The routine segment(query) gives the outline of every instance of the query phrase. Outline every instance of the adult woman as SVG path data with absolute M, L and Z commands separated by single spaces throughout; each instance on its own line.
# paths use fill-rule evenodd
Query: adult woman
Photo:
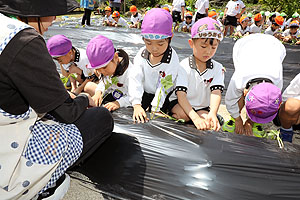
M 44 33 L 52 23 L 56 15 L 64 14 L 75 9 L 78 5 L 74 0 L 0 0 L 0 80 L 0 135 L 1 139 L 0 146 L 0 199 L 30 199 L 39 193 L 39 199 L 48 197 L 54 194 L 58 199 L 62 198 L 68 187 L 69 179 L 64 173 L 77 159 L 77 163 L 81 162 L 97 148 L 111 134 L 113 127 L 113 121 L 109 112 L 103 108 L 93 108 L 87 109 L 88 105 L 93 106 L 93 100 L 87 95 L 80 95 L 72 99 L 61 82 L 54 63 L 47 50 L 45 42 L 40 34 Z M 13 15 L 24 22 L 6 17 L 2 14 Z M 63 187 L 63 191 L 57 193 L 59 187 Z M 96 123 L 100 121 L 105 121 L 105 123 Z

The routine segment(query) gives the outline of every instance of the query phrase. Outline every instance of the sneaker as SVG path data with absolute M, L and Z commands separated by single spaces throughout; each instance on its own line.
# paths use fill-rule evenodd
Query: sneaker
M 283 141 L 291 142 L 292 143 L 293 136 L 294 132 L 292 131 L 282 130 L 284 129 L 280 128 L 280 137 L 282 140 Z
M 231 117 L 231 119 L 224 123 L 222 127 L 222 130 L 225 132 L 229 132 L 234 133 L 235 131 L 235 119 Z
M 40 199 L 47 200 L 61 200 L 67 192 L 69 188 L 70 184 L 70 177 L 68 174 L 64 174 L 56 181 L 56 185 L 53 187 L 49 188 L 38 196 L 37 200 L 42 200 Z
M 217 118 L 221 127 L 222 127 L 224 123 L 224 119 L 221 115 L 217 114 Z
M 253 134 L 254 136 L 262 138 L 266 137 L 265 132 L 262 127 L 262 124 L 258 123 L 254 123 L 252 128 Z

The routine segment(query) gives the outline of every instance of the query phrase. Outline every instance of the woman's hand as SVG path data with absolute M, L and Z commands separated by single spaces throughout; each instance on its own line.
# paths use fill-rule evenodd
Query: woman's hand
M 138 105 L 134 105 L 133 121 L 135 122 L 142 123 L 147 122 L 149 120 L 143 108 L 142 108 L 140 104 L 136 104 Z
M 109 111 L 113 111 L 118 109 L 119 107 L 120 109 L 120 105 L 118 101 L 113 101 L 115 102 L 110 102 L 105 104 L 104 107 L 108 109 Z

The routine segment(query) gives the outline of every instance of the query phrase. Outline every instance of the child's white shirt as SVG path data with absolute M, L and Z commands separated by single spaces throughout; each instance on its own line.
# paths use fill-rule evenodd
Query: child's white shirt
M 250 33 L 261 33 L 261 27 L 256 26 L 256 25 L 254 22 L 250 27 Z
M 135 18 L 132 14 L 131 17 L 131 22 L 134 24 L 138 22 L 141 22 L 142 20 L 143 19 L 141 14 L 139 13 L 138 12 L 136 17 Z
M 195 4 L 195 8 L 197 8 L 197 12 L 201 14 L 206 14 L 206 9 L 210 8 L 209 7 L 209 0 L 197 0 Z
M 164 55 L 160 63 L 153 65 L 150 63 L 149 58 L 150 53 L 146 49 L 145 47 L 141 48 L 137 54 L 134 59 L 134 69 L 129 76 L 129 87 L 128 91 L 130 100 L 132 106 L 142 103 L 142 97 L 144 92 L 155 94 L 155 96 L 151 103 L 153 111 L 158 106 L 158 111 L 162 106 L 166 97 L 164 89 L 161 94 L 161 100 L 158 105 L 159 94 L 162 86 L 161 83 L 161 79 L 169 75 L 172 75 L 172 81 L 174 85 L 165 92 L 169 93 L 175 87 L 174 83 L 178 82 L 177 78 L 180 71 L 182 71 L 177 54 L 173 48 L 169 46 Z M 183 75 L 179 77 L 184 77 Z
M 185 5 L 185 1 L 183 0 L 173 0 L 172 7 L 173 5 L 173 10 L 172 11 L 182 12 L 181 11 L 181 7 L 184 7 Z
M 111 15 L 107 17 L 107 15 L 104 16 L 104 21 L 108 21 L 112 23 L 115 22 L 113 18 L 112 19 L 112 15 Z
M 300 35 L 299 28 L 296 33 L 292 35 L 291 34 L 290 33 L 290 29 L 288 29 L 284 31 L 283 34 L 284 37 L 289 36 L 291 35 L 292 37 L 294 37 L 298 39 L 300 38 Z
M 122 17 L 120 17 L 117 23 L 118 25 L 124 27 L 129 28 L 129 26 L 126 20 Z
M 228 2 L 226 6 L 227 10 L 226 15 L 231 16 L 235 16 L 240 13 L 241 9 L 242 9 L 246 6 L 245 5 L 242 1 L 238 0 L 239 1 L 232 1 L 232 0 Z
M 119 83 L 111 85 L 110 87 L 105 90 L 105 86 L 112 83 L 112 78 L 108 76 L 105 77 L 101 80 L 100 80 L 98 85 L 97 86 L 96 91 L 101 91 L 104 97 L 108 94 L 112 94 L 112 95 L 120 105 L 120 107 L 127 107 L 131 105 L 129 101 L 128 91 L 129 79 L 129 74 L 130 74 L 133 67 L 133 65 L 129 60 L 129 65 L 127 69 L 124 73 L 124 74 L 118 77 L 116 77 Z
M 192 27 L 195 22 L 194 21 L 193 19 L 192 22 L 189 24 L 186 23 L 186 20 L 184 21 L 180 24 L 179 30 L 181 31 L 181 30 L 185 25 L 188 29 Z
M 278 29 L 277 28 L 274 32 L 271 27 L 271 26 L 267 28 L 264 33 L 267 34 L 275 36 L 273 35 L 277 33 L 278 33 Z
M 67 71 L 69 71 L 69 67 L 73 64 L 74 64 L 80 69 L 81 69 L 85 77 L 88 77 L 94 74 L 94 70 L 92 69 L 88 69 L 87 67 L 89 63 L 89 62 L 88 58 L 86 54 L 86 50 L 84 49 L 79 48 L 75 48 L 75 61 L 67 64 L 62 64 L 63 68 Z
M 180 84 L 176 87 L 176 91 L 178 91 L 177 87 L 181 87 L 186 85 L 187 89 L 187 98 L 192 107 L 197 110 L 210 106 L 210 102 L 211 92 L 215 90 L 219 90 L 223 91 L 224 87 L 224 76 L 225 70 L 223 66 L 218 62 L 214 60 L 208 61 L 206 70 L 200 72 L 197 68 L 194 56 L 192 55 L 182 60 L 180 64 L 184 68 L 186 78 L 180 78 Z M 177 98 L 175 93 L 171 95 L 170 100 L 171 101 Z M 185 83 L 181 82 L 183 81 L 188 81 Z
M 289 85 L 285 90 L 282 96 L 283 97 L 283 101 L 285 101 L 289 98 L 295 98 L 299 100 L 300 100 L 300 72 L 290 83 Z
M 240 25 L 236 28 L 236 32 L 239 32 L 243 35 L 247 33 L 248 31 L 250 34 L 250 27 L 248 26 L 247 25 L 245 29 L 242 29 L 242 26 Z

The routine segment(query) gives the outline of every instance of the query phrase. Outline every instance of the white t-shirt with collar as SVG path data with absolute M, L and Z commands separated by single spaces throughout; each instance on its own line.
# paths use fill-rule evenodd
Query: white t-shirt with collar
M 197 8 L 197 12 L 201 14 L 206 14 L 206 9 L 210 8 L 209 7 L 209 0 L 197 0 L 197 2 L 195 4 L 195 8 Z
M 283 97 L 283 101 L 285 101 L 289 98 L 295 98 L 299 100 L 300 100 L 300 72 L 291 82 L 289 85 L 285 90 L 282 96 Z
M 88 69 L 87 67 L 89 63 L 89 62 L 88 58 L 86 54 L 86 50 L 79 48 L 75 48 L 75 58 L 74 62 L 68 63 L 69 64 L 64 64 L 62 65 L 65 70 L 68 71 L 69 71 L 69 67 L 73 64 L 74 64 L 79 68 L 82 70 L 83 74 L 86 78 L 94 74 L 94 70 L 92 69 Z
M 126 20 L 122 17 L 120 17 L 117 23 L 118 25 L 124 27 L 129 28 L 129 26 Z
M 196 110 L 204 108 L 210 106 L 210 101 L 211 91 L 215 90 L 219 90 L 223 91 L 224 87 L 224 75 L 225 71 L 224 67 L 220 63 L 213 60 L 207 62 L 207 69 L 201 73 L 197 68 L 194 57 L 193 55 L 181 61 L 180 65 L 182 66 L 185 71 L 187 78 L 180 78 L 180 80 L 184 80 L 188 82 L 186 83 L 179 82 L 181 86 L 182 86 L 186 85 L 187 89 L 187 98 L 192 107 Z M 170 98 L 171 101 L 177 98 L 173 93 Z
M 284 37 L 291 35 L 291 36 L 296 38 L 299 39 L 300 37 L 300 35 L 299 28 L 296 33 L 292 35 L 290 33 L 290 29 L 288 29 L 284 31 L 283 34 Z
M 100 80 L 98 85 L 97 86 L 96 91 L 101 91 L 104 97 L 105 96 L 111 93 L 112 95 L 120 105 L 120 107 L 126 107 L 131 106 L 130 102 L 129 101 L 128 91 L 129 79 L 129 74 L 130 74 L 133 67 L 133 65 L 129 60 L 129 65 L 127 69 L 124 73 L 124 74 L 118 77 L 116 77 L 119 83 L 111 85 L 110 87 L 105 90 L 105 86 L 108 84 L 112 83 L 112 78 L 108 76 L 105 77 L 101 80 Z
M 141 22 L 142 20 L 143 19 L 141 14 L 139 13 L 137 13 L 136 17 L 133 15 L 131 15 L 131 22 L 134 24 L 138 22 Z
M 104 17 L 104 21 L 108 21 L 112 23 L 115 22 L 113 18 L 112 19 L 112 15 L 109 15 L 108 18 L 106 14 Z
M 274 32 L 271 27 L 271 26 L 267 28 L 264 33 L 266 34 L 273 35 L 274 36 L 277 32 L 278 34 L 278 30 L 277 28 Z
M 230 0 L 227 4 L 226 6 L 227 10 L 226 15 L 231 16 L 235 16 L 240 13 L 241 9 L 245 8 L 245 3 L 244 5 L 243 1 L 237 0 L 239 1 L 234 1 Z
M 186 23 L 186 21 L 183 21 L 180 25 L 179 30 L 181 30 L 185 25 L 188 29 L 192 27 L 195 22 L 194 21 L 193 19 L 192 22 L 189 24 Z
M 250 33 L 261 33 L 261 27 L 256 26 L 256 25 L 254 22 L 250 27 Z
M 250 27 L 248 26 L 247 25 L 245 29 L 242 29 L 242 26 L 240 25 L 236 28 L 236 32 L 239 32 L 243 35 L 247 33 L 248 31 L 250 34 Z
M 172 11 L 182 12 L 181 11 L 181 7 L 185 7 L 185 1 L 183 0 L 173 0 L 172 7 L 173 5 L 173 10 Z
M 143 93 L 146 92 L 150 94 L 155 94 L 155 96 L 151 103 L 153 111 L 157 107 L 157 103 L 159 109 L 162 108 L 164 102 L 167 94 L 163 91 L 161 93 L 161 99 L 159 103 L 158 102 L 159 94 L 162 86 L 161 83 L 161 79 L 169 75 L 173 76 L 172 77 L 172 81 L 174 85 L 165 92 L 169 93 L 174 88 L 178 78 L 178 74 L 182 73 L 184 71 L 180 65 L 177 53 L 175 51 L 170 45 L 165 52 L 161 62 L 155 65 L 152 65 L 149 60 L 149 53 L 145 47 L 141 48 L 137 54 L 134 59 L 134 68 L 129 76 L 129 85 L 128 92 L 130 101 L 132 106 L 137 104 L 141 104 L 142 100 Z M 179 77 L 184 77 L 183 75 Z

